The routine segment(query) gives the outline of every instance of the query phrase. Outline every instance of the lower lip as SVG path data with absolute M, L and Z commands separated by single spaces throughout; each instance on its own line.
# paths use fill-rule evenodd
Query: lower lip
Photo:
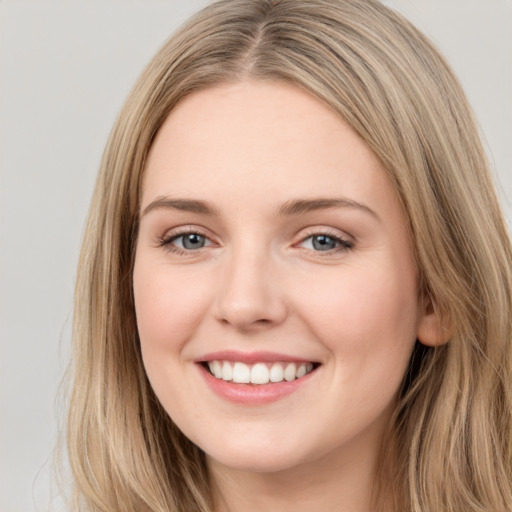
M 303 377 L 289 382 L 285 381 L 260 385 L 244 384 L 235 383 L 216 378 L 205 368 L 201 364 L 197 364 L 201 374 L 205 381 L 212 391 L 222 398 L 234 403 L 249 405 L 257 405 L 275 402 L 287 396 L 292 394 L 308 383 L 317 372 L 319 368 L 314 370 Z

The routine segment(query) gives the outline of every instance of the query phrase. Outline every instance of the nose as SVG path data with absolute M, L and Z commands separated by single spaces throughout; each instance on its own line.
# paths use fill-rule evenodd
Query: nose
M 215 315 L 218 321 L 242 331 L 256 331 L 278 325 L 284 321 L 287 315 L 287 309 L 284 297 L 284 291 L 280 285 L 279 272 L 276 264 L 265 252 L 246 254 L 240 252 L 227 260 L 223 271 L 219 277 L 219 284 L 215 302 Z

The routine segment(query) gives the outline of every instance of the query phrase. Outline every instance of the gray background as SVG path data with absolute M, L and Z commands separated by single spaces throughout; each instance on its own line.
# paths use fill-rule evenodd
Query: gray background
M 175 28 L 206 1 L 110 0 L 73 2 L 42 0 L 0 0 L 0 418 L 0 512 L 62 510 L 52 478 L 51 459 L 63 410 L 55 396 L 69 356 L 72 298 L 76 263 L 84 221 L 103 147 L 117 112 L 142 67 Z M 508 218 L 512 217 L 512 0 L 394 0 L 385 2 L 403 12 L 438 44 L 460 77 L 477 114 L 497 176 L 501 198 Z

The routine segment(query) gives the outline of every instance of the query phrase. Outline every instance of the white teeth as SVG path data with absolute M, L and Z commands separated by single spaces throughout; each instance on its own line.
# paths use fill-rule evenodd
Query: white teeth
M 270 371 L 270 381 L 273 382 L 281 382 L 284 378 L 282 365 L 279 363 L 274 363 L 271 368 Z
M 296 379 L 303 377 L 312 371 L 314 367 L 312 363 L 284 363 L 280 362 L 270 363 L 261 362 L 250 365 L 241 362 L 221 361 L 215 360 L 207 363 L 210 371 L 216 378 L 237 383 L 261 385 L 264 384 L 281 382 L 284 380 L 290 382 Z
M 222 365 L 222 379 L 228 381 L 233 379 L 233 369 L 231 365 L 228 361 L 224 361 Z
M 220 365 L 219 361 L 214 361 L 209 363 L 210 370 L 214 375 L 217 378 L 222 378 L 222 372 L 221 363 Z
M 257 363 L 252 367 L 251 372 L 251 383 L 256 384 L 265 384 L 269 382 L 269 370 L 264 363 Z
M 286 367 L 284 371 L 284 377 L 286 381 L 290 381 L 295 380 L 296 376 L 297 368 L 295 364 L 296 363 L 289 363 Z
M 297 369 L 296 373 L 296 377 L 299 378 L 303 377 L 306 373 L 306 365 L 304 364 L 300 364 Z
M 251 376 L 251 371 L 248 365 L 240 362 L 235 362 L 233 368 L 233 373 L 232 378 L 234 382 L 239 383 L 249 383 Z

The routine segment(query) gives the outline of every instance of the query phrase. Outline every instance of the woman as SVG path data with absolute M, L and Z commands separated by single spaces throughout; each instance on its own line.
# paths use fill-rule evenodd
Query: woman
M 76 504 L 86 510 L 198 510 L 503 511 L 512 509 L 511 371 L 511 246 L 469 106 L 453 74 L 431 44 L 405 20 L 376 1 L 225 0 L 209 5 L 168 41 L 141 76 L 120 115 L 107 146 L 93 199 L 80 262 L 75 311 L 75 383 L 69 418 L 69 453 L 76 484 Z

